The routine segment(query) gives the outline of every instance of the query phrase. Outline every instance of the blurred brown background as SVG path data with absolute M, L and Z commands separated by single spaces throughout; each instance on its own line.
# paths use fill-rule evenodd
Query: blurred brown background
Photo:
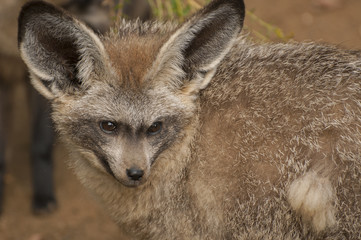
M 83 188 L 79 184 L 69 169 L 66 168 L 64 161 L 67 157 L 67 152 L 60 143 L 56 142 L 54 150 L 55 162 L 55 174 L 56 194 L 59 206 L 58 210 L 52 214 L 45 216 L 33 216 L 30 206 L 30 201 L 32 192 L 31 185 L 29 150 L 30 136 L 28 96 L 25 83 L 21 80 L 24 76 L 23 65 L 18 55 L 16 34 L 17 30 L 16 20 L 21 5 L 27 1 L 11 0 L 0 0 L 0 77 L 0 87 L 11 103 L 4 111 L 9 122 L 5 127 L 8 133 L 6 156 L 7 166 L 5 178 L 6 188 L 5 188 L 3 212 L 0 218 L 0 240 L 55 240 L 59 239 L 76 240 L 101 240 L 121 239 L 116 226 Z M 361 49 L 361 0 L 245 0 L 247 9 L 251 12 L 246 18 L 247 31 L 255 31 L 263 38 L 281 41 L 290 36 L 297 41 L 310 40 L 326 42 L 338 45 L 345 48 Z M 284 37 L 277 35 L 278 28 L 282 30 Z M 54 2 L 58 4 L 66 1 L 59 0 Z

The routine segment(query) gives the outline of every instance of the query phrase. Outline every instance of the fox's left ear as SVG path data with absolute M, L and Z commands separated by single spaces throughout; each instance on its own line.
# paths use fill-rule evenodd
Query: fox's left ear
M 245 12 L 245 8 L 243 0 L 214 0 L 186 22 L 173 34 L 160 50 L 152 69 L 149 74 L 149 78 L 156 78 L 166 82 L 173 89 L 181 89 L 183 93 L 190 95 L 196 94 L 202 89 L 206 87 L 214 75 L 219 64 L 229 51 L 242 28 Z
M 99 38 L 95 35 L 93 31 L 64 11 L 55 7 L 48 3 L 40 1 L 29 2 L 23 6 L 19 16 L 18 43 L 21 55 L 29 69 L 31 74 L 32 83 L 37 90 L 46 97 L 51 99 L 66 93 L 74 93 L 81 90 L 87 89 L 91 84 L 90 79 L 93 79 L 95 73 L 104 72 L 107 55 Z

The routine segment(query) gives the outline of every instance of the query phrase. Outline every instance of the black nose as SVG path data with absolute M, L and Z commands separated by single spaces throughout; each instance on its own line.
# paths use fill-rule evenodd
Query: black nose
M 126 169 L 126 171 L 127 175 L 130 179 L 135 181 L 140 179 L 144 174 L 144 171 L 140 169 L 134 168 L 129 168 L 131 169 Z

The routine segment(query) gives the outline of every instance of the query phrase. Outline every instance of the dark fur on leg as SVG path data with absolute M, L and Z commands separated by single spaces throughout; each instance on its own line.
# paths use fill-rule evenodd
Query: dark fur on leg
M 34 191 L 32 207 L 35 214 L 50 213 L 56 209 L 56 205 L 53 176 L 53 166 L 52 151 L 54 140 L 54 136 L 53 125 L 50 116 L 50 112 L 49 102 L 32 89 L 32 104 L 33 112 L 32 127 L 33 131 L 32 135 L 31 156 L 32 165 L 33 187 Z

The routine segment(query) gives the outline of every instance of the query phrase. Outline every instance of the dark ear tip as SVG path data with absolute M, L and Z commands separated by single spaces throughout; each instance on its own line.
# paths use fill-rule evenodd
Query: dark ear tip
M 243 0 L 222 0 L 229 3 L 233 5 L 235 6 L 233 7 L 243 10 L 245 9 L 245 5 Z
M 242 20 L 242 22 L 245 16 L 245 4 L 243 0 L 232 0 L 228 2 L 231 4 L 232 4 L 235 9 L 239 10 L 239 13 Z
M 245 16 L 245 4 L 243 0 L 231 0 L 230 3 L 233 4 L 235 10 L 236 8 L 239 12 L 238 13 L 240 17 L 240 24 L 243 25 L 243 23 Z
M 241 11 L 241 17 L 244 18 L 245 16 L 245 4 L 243 0 L 235 0 L 237 6 Z
M 245 4 L 243 0 L 213 0 L 210 4 L 206 6 L 206 9 L 210 10 L 215 9 L 222 5 L 226 5 L 231 6 L 231 7 L 235 12 L 236 10 L 235 14 L 239 16 L 241 26 L 243 25 L 243 21 L 245 17 Z
M 59 13 L 59 11 L 56 7 L 49 3 L 42 1 L 31 1 L 26 3 L 25 3 L 21 9 L 18 19 L 18 46 L 19 46 L 23 39 L 25 32 L 25 26 L 28 21 L 35 15 L 41 14 L 46 12 L 55 13 Z
M 228 4 L 233 6 L 233 8 L 241 10 L 241 12 L 244 12 L 245 6 L 245 4 L 243 0 L 214 0 L 208 5 L 211 6 L 217 6 L 225 4 Z

